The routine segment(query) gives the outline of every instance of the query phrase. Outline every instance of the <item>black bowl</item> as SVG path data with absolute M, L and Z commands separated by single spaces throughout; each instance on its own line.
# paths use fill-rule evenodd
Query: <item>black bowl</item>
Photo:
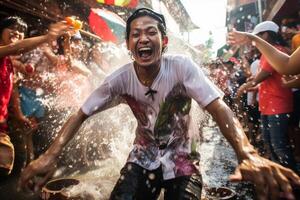
M 236 197 L 236 192 L 229 188 L 225 187 L 214 187 L 206 189 L 206 198 L 208 198 L 210 200 L 234 200 Z
M 75 198 L 69 197 L 64 193 L 64 189 L 74 185 L 76 185 L 80 183 L 80 181 L 76 179 L 70 178 L 63 178 L 59 179 L 55 179 L 48 182 L 42 189 L 42 191 L 41 196 L 42 200 L 74 200 L 79 198 Z

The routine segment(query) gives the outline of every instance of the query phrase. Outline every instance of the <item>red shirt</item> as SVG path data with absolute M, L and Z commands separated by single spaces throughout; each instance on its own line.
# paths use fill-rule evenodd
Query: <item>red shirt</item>
M 284 88 L 282 85 L 282 79 L 281 81 L 282 76 L 274 70 L 270 64 L 267 61 L 264 55 L 262 55 L 260 59 L 260 69 L 271 73 L 271 75 L 260 84 L 259 91 L 259 108 L 262 114 L 265 115 L 272 115 L 276 114 L 289 113 L 293 111 L 293 97 L 292 90 L 288 88 Z M 279 46 L 274 46 L 278 49 L 283 52 L 286 52 L 283 48 Z
M 7 57 L 0 58 L 0 122 L 6 120 L 8 116 L 8 106 L 12 91 L 13 87 L 13 69 L 12 64 L 10 58 L 6 56 Z M 0 123 L 0 130 L 4 130 L 6 129 L 6 125 L 2 125 L 2 127 Z

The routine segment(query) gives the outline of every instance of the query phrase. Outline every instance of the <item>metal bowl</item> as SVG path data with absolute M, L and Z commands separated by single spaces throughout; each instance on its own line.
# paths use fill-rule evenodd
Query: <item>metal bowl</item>
M 70 197 L 65 193 L 65 189 L 71 186 L 73 186 L 79 184 L 80 182 L 79 180 L 72 178 L 63 178 L 59 179 L 55 179 L 48 182 L 42 189 L 41 196 L 42 200 L 80 200 L 80 198 L 78 197 Z
M 206 195 L 205 197 L 210 200 L 234 200 L 236 197 L 236 192 L 233 190 L 229 188 L 225 187 L 214 187 L 206 189 Z

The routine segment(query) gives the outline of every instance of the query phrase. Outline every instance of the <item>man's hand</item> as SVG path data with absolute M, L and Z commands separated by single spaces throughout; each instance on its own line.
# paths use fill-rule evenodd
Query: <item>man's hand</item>
M 47 181 L 51 178 L 55 171 L 55 167 L 56 165 L 55 160 L 54 158 L 47 155 L 48 154 L 43 154 L 37 159 L 31 162 L 22 172 L 19 181 L 19 185 L 18 183 L 19 188 L 24 190 L 27 191 L 39 191 Z M 35 176 L 39 176 L 40 178 L 39 179 Z
M 295 199 L 292 192 L 292 185 L 296 185 L 300 186 L 300 179 L 298 175 L 291 170 L 273 162 L 262 157 L 256 154 L 254 154 L 248 159 L 243 160 L 236 169 L 234 174 L 230 176 L 230 180 L 235 182 L 240 181 L 249 181 L 253 183 L 255 187 L 256 192 L 258 200 L 278 199 L 283 197 L 287 199 Z

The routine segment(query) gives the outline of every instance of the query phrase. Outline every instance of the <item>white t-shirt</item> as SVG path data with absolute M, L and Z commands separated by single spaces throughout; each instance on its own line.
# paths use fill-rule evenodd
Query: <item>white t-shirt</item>
M 260 63 L 260 59 L 257 59 L 251 63 L 250 68 L 251 75 L 254 76 L 257 74 L 259 67 Z M 247 105 L 251 105 L 253 97 L 254 97 L 254 92 L 250 91 L 251 92 L 247 92 Z M 256 100 L 257 102 L 258 100 L 258 95 L 257 93 Z
M 191 104 L 191 98 L 195 100 L 201 107 L 205 107 L 214 100 L 222 96 L 222 95 L 215 85 L 205 76 L 200 68 L 189 58 L 178 55 L 162 56 L 161 66 L 160 70 L 151 87 L 152 93 L 149 95 L 149 88 L 145 86 L 139 81 L 132 63 L 127 64 L 108 76 L 100 87 L 93 92 L 81 108 L 85 114 L 90 115 L 122 102 L 127 103 L 131 109 L 138 122 L 133 150 L 130 153 L 127 162 L 132 162 L 150 170 L 156 169 L 162 164 L 164 179 L 168 179 L 199 172 L 194 163 L 195 159 L 191 155 L 192 134 L 189 129 L 191 120 L 189 115 Z

